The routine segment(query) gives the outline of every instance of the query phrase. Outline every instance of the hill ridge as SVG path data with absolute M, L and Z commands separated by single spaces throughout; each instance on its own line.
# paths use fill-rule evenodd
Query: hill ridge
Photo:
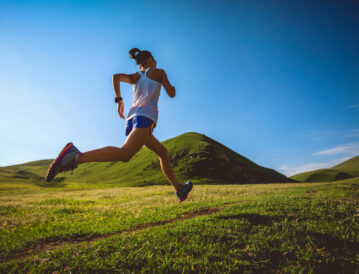
M 195 183 L 220 184 L 245 184 L 262 183 L 285 182 L 294 182 L 292 180 L 274 170 L 259 165 L 217 141 L 203 134 L 192 132 L 188 132 L 161 142 L 169 152 L 171 162 L 173 166 L 176 176 L 180 182 L 190 179 Z M 55 178 L 55 182 L 60 186 L 72 183 L 95 183 L 99 181 L 114 185 L 133 186 L 142 186 L 158 184 L 168 184 L 167 180 L 162 173 L 157 156 L 147 148 L 143 147 L 128 163 L 118 162 L 89 163 L 81 165 L 74 172 L 72 176 L 67 173 L 61 173 Z M 16 174 L 21 174 L 25 177 L 28 176 L 28 181 L 37 184 L 43 184 L 43 179 L 47 168 L 52 160 L 40 160 L 27 163 L 0 168 L 0 183 L 6 178 L 8 180 L 12 178 L 15 182 L 25 178 L 16 178 Z M 8 175 L 5 176 L 6 171 Z
M 321 169 L 310 171 L 304 172 L 291 176 L 292 179 L 303 182 L 316 182 L 335 181 L 347 179 L 352 178 L 359 177 L 359 155 L 351 158 L 330 168 L 326 169 Z

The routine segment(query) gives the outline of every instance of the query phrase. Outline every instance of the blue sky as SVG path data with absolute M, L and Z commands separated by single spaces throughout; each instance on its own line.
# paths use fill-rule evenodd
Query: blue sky
M 359 154 L 359 28 L 359 4 L 354 1 L 19 1 L 0 1 L 0 166 L 55 157 L 64 144 L 71 140 L 82 151 L 109 145 L 120 146 L 125 140 L 124 129 L 125 121 L 119 118 L 113 101 L 112 74 L 117 73 L 132 73 L 138 70 L 133 60 L 128 58 L 128 51 L 134 47 L 150 50 L 158 62 L 158 67 L 165 69 L 170 80 L 177 90 L 177 96 L 171 100 L 162 89 L 159 106 L 159 119 L 154 134 L 161 141 L 191 131 L 202 133 L 222 143 L 255 162 L 288 175 L 307 170 L 327 167 Z M 132 101 L 131 85 L 121 84 L 127 114 Z

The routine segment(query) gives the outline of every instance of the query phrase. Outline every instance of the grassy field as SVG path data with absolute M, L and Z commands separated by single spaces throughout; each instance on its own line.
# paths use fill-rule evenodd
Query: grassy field
M 50 187 L 44 188 L 30 184 L 0 184 L 0 272 L 93 272 L 106 271 L 126 273 L 135 272 L 280 272 L 359 272 L 359 178 L 329 183 L 302 183 L 243 185 L 196 185 L 189 198 L 184 203 L 178 203 L 171 186 L 125 187 L 102 188 L 84 184 L 85 189 Z

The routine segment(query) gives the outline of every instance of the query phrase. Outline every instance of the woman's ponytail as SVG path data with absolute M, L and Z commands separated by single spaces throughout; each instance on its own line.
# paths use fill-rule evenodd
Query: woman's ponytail
M 129 52 L 129 57 L 136 60 L 137 62 L 136 58 L 141 51 L 142 50 L 140 50 L 137 48 L 132 48 Z
M 150 52 L 146 50 L 141 51 L 140 49 L 136 48 L 132 48 L 129 52 L 129 56 L 130 58 L 135 60 L 138 66 L 139 65 L 147 65 L 147 61 L 149 57 L 153 57 L 152 56 L 151 52 Z

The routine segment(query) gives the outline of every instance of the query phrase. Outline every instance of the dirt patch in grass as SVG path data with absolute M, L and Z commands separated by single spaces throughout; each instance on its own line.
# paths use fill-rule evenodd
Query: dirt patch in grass
M 306 193 L 314 193 L 318 192 L 318 189 L 316 188 L 312 188 L 314 189 L 307 190 Z
M 183 213 L 179 218 L 179 220 L 183 220 L 193 218 L 204 215 L 210 215 L 218 212 L 222 209 L 218 208 L 202 208 L 200 209 L 195 211 L 191 211 Z
M 21 260 L 27 257 L 52 250 L 66 244 L 80 244 L 85 242 L 90 243 L 100 239 L 104 239 L 112 236 L 117 235 L 124 233 L 132 233 L 137 231 L 144 230 L 149 228 L 172 223 L 194 218 L 205 215 L 209 215 L 214 214 L 224 209 L 226 206 L 224 207 L 202 208 L 197 210 L 186 212 L 177 217 L 177 218 L 142 224 L 133 227 L 127 230 L 118 231 L 105 234 L 84 234 L 72 235 L 65 238 L 50 237 L 34 243 L 30 247 L 26 249 L 18 250 L 11 252 L 5 256 L 0 258 L 0 262 L 4 262 L 10 260 L 16 259 Z
M 129 233 L 157 226 L 177 222 L 183 220 L 195 218 L 204 215 L 210 215 L 218 212 L 222 209 L 220 208 L 203 208 L 198 210 L 186 212 L 182 214 L 178 217 L 174 219 L 160 221 L 151 223 L 147 223 L 142 225 L 136 226 L 128 230 L 122 231 L 121 233 L 125 232 L 129 232 Z M 111 234 L 114 235 L 118 233 L 116 233 Z

